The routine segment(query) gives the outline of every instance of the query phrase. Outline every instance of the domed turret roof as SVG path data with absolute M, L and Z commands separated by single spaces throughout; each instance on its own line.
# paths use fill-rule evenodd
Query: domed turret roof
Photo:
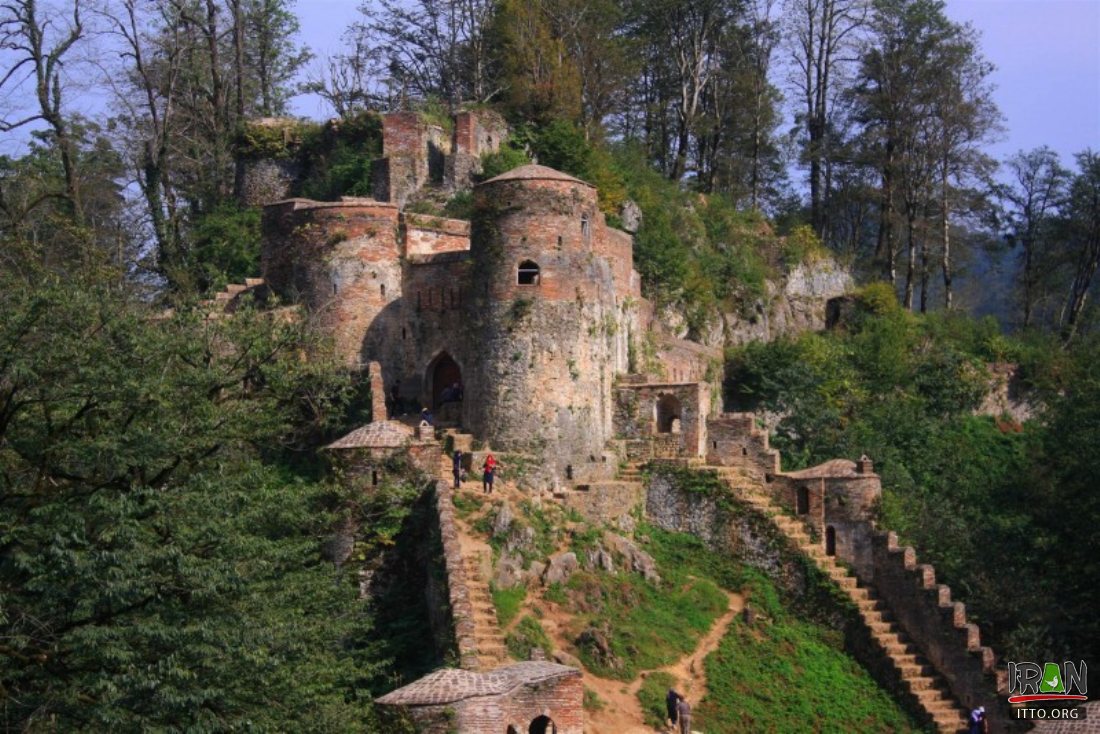
M 591 184 L 552 168 L 535 164 L 526 164 L 513 169 L 481 183 L 482 185 L 496 182 L 522 180 L 550 180 L 561 181 L 579 184 L 595 188 Z

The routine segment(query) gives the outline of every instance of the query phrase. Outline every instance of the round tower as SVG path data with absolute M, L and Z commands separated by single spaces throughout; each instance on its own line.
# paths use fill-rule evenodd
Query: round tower
M 282 298 L 305 305 L 318 327 L 332 334 L 338 354 L 350 367 L 363 364 L 365 355 L 388 364 L 386 344 L 393 343 L 392 332 L 400 327 L 399 320 L 390 316 L 393 304 L 402 296 L 401 246 L 398 240 L 398 210 L 395 205 L 371 200 L 346 197 L 338 202 L 317 202 L 295 198 L 265 207 L 263 265 L 265 279 Z
M 475 190 L 475 212 L 472 224 L 469 318 L 475 367 L 474 379 L 466 381 L 465 421 L 476 436 L 486 439 L 493 449 L 527 454 L 538 461 L 547 481 L 565 481 L 580 465 L 600 461 L 607 440 L 611 437 L 611 383 L 617 318 L 613 270 L 607 258 L 600 255 L 606 227 L 597 206 L 597 191 L 592 185 L 544 166 L 526 165 L 480 184 Z

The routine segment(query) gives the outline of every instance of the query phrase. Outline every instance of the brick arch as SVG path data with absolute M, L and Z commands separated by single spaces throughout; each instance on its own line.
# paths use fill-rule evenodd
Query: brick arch
M 673 433 L 675 428 L 682 424 L 683 406 L 678 397 L 670 393 L 662 393 L 658 397 L 654 407 L 656 433 Z
M 449 352 L 445 350 L 438 353 L 429 363 L 425 371 L 425 385 L 430 407 L 434 409 L 440 406 L 444 390 L 450 387 L 456 382 L 463 384 L 463 371 L 458 363 Z
M 545 715 L 541 715 L 533 719 L 528 729 L 528 734 L 556 734 L 557 731 L 556 726 L 550 717 Z

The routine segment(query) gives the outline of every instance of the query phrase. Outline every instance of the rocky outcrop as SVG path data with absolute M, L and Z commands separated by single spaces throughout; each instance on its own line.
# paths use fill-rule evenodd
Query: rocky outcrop
M 856 287 L 851 273 L 831 257 L 823 257 L 813 262 L 797 265 L 780 282 L 768 282 L 766 296 L 755 303 L 750 314 L 732 312 L 722 313 L 722 341 L 724 345 L 736 345 L 756 340 L 771 340 L 785 335 L 822 330 L 826 327 L 826 314 L 829 301 L 851 292 Z

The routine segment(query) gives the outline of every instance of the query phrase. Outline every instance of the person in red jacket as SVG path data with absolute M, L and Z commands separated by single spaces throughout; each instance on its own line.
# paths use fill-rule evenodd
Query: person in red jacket
M 484 493 L 491 493 L 493 486 L 495 472 L 498 466 L 498 462 L 491 453 L 486 456 L 483 466 L 483 489 Z

